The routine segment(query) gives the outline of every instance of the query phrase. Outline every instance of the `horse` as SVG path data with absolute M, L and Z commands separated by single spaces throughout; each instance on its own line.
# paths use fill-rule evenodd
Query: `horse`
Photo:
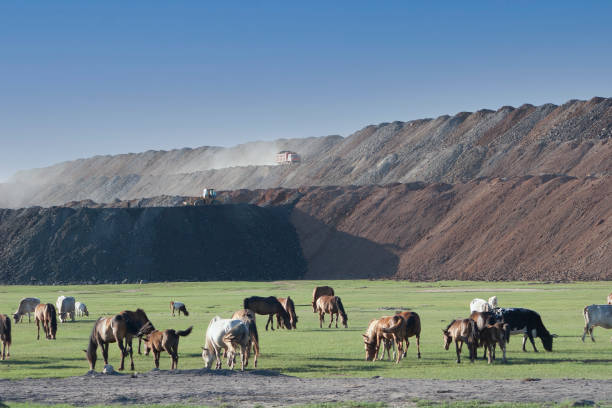
M 155 330 L 154 326 L 149 320 L 145 312 L 141 308 L 134 311 L 123 311 L 112 317 L 101 317 L 95 322 L 89 339 L 89 343 L 85 353 L 90 366 L 90 370 L 94 370 L 97 358 L 97 348 L 101 347 L 105 365 L 108 365 L 108 350 L 109 344 L 116 342 L 121 353 L 121 364 L 119 370 L 123 370 L 125 358 L 129 352 L 131 363 L 131 370 L 134 370 L 132 343 L 132 338 L 144 333 L 149 333 Z
M 403 357 L 406 357 L 408 346 L 409 348 L 409 337 L 416 336 L 417 352 L 417 358 L 420 359 L 421 357 L 420 347 L 420 343 L 421 323 L 419 315 L 415 312 L 409 311 L 403 311 L 401 312 L 396 312 L 396 314 L 402 317 L 406 322 L 405 335 L 404 339 L 405 345 L 403 353 Z
M 453 321 L 444 329 L 442 329 L 444 342 L 445 351 L 449 349 L 450 343 L 454 340 L 456 347 L 457 363 L 460 363 L 460 356 L 463 343 L 467 343 L 470 361 L 473 363 L 476 356 L 476 350 L 479 340 L 479 335 L 477 326 L 475 321 L 471 319 L 458 319 Z
M 297 314 L 296 316 L 295 308 L 293 300 L 289 297 L 285 298 L 277 298 L 290 317 L 290 322 L 293 329 L 297 329 L 296 325 L 298 320 Z M 281 320 L 279 315 L 277 313 L 277 329 L 281 327 Z
M 257 368 L 257 364 L 258 358 L 260 354 L 259 339 L 256 324 L 256 315 L 252 310 L 248 309 L 242 309 L 237 311 L 232 315 L 231 319 L 239 319 L 244 321 L 247 323 L 250 335 L 251 335 L 251 342 L 253 346 L 254 358 L 254 367 Z
M 391 359 L 390 351 L 394 344 L 398 343 L 398 353 L 396 354 L 394 349 L 394 357 L 398 364 L 403 355 L 402 350 L 402 340 L 405 336 L 405 329 L 406 325 L 403 317 L 399 315 L 393 316 L 386 316 L 370 321 L 366 333 L 361 336 L 364 338 L 366 357 L 366 361 L 374 361 L 378 356 L 381 361 L 384 357 L 385 351 L 387 352 L 389 359 Z M 383 347 L 382 355 L 379 356 L 381 343 Z
M 78 316 L 89 316 L 88 310 L 86 305 L 84 303 L 80 302 L 76 302 L 75 305 L 75 311 Z
M 171 370 L 174 370 L 178 368 L 178 347 L 180 337 L 187 336 L 191 333 L 193 326 L 191 326 L 183 331 L 176 331 L 173 329 L 169 329 L 162 331 L 156 330 L 147 334 L 139 333 L 139 336 L 142 336 L 145 346 L 145 355 L 148 355 L 152 351 L 154 355 L 155 365 L 159 370 L 159 361 L 161 352 L 165 351 L 171 356 Z
M 317 299 L 321 296 L 327 295 L 328 296 L 333 296 L 335 295 L 334 290 L 332 287 L 326 286 L 318 286 L 314 288 L 312 297 L 312 301 L 313 313 L 316 313 L 316 303 Z
M 282 319 L 282 323 L 288 330 L 292 329 L 290 316 L 277 298 L 272 296 L 265 297 L 252 296 L 243 300 L 243 309 L 249 309 L 258 314 L 265 315 L 270 315 L 266 324 L 266 330 L 268 330 L 268 325 L 270 325 L 272 330 L 274 330 L 273 316 L 276 314 Z
M 181 313 L 181 311 L 184 315 L 185 316 L 189 316 L 189 312 L 188 312 L 184 303 L 175 301 L 171 301 L 170 303 L 170 307 L 172 315 L 173 316 L 175 316 L 175 310 L 179 311 L 178 312 L 179 318 Z
M 227 350 L 228 366 L 233 369 L 234 365 L 235 348 L 234 344 L 241 342 L 241 354 L 242 370 L 248 363 L 251 336 L 249 332 L 248 325 L 244 320 L 236 319 L 223 319 L 216 315 L 210 322 L 206 332 L 205 345 L 202 349 L 202 357 L 206 367 L 208 370 L 216 359 L 216 369 L 221 369 L 222 365 L 221 354 L 221 349 Z
M 40 303 L 40 299 L 32 297 L 21 298 L 17 311 L 13 315 L 14 320 L 16 324 L 20 322 L 23 316 L 27 313 L 28 315 L 28 322 L 31 323 L 31 313 L 34 313 L 36 306 Z
M 496 316 L 494 312 L 481 312 L 475 311 L 470 314 L 470 318 L 477 324 L 478 331 L 482 330 L 489 325 L 494 325 L 497 321 Z M 483 359 L 487 359 L 487 347 L 484 347 Z M 507 338 L 504 342 L 508 342 Z
M 73 322 L 75 319 L 75 298 L 70 296 L 68 297 L 62 295 L 57 299 L 56 304 L 57 311 L 60 318 L 60 322 L 64 323 L 69 316 Z
M 488 364 L 491 364 L 495 357 L 495 349 L 497 343 L 503 351 L 503 363 L 507 363 L 506 356 L 506 333 L 508 329 L 508 325 L 501 322 L 497 322 L 493 324 L 488 324 L 480 330 L 479 328 L 480 345 L 483 346 L 488 353 Z
M 10 348 L 12 340 L 11 333 L 11 321 L 8 315 L 0 314 L 0 341 L 2 341 L 2 349 L 1 360 L 5 360 L 6 358 L 10 357 Z
M 35 309 L 35 319 L 37 326 L 38 331 L 37 340 L 41 339 L 40 338 L 40 324 L 42 323 L 46 338 L 55 340 L 56 338 L 57 327 L 56 310 L 53 304 L 48 303 L 46 304 L 38 304 Z
M 326 313 L 330 314 L 331 318 L 328 328 L 330 328 L 334 320 L 334 313 L 336 316 L 336 328 L 338 328 L 338 313 L 340 316 L 343 324 L 345 328 L 348 328 L 347 322 L 348 318 L 345 311 L 342 303 L 340 297 L 336 296 L 322 296 L 317 299 L 316 305 L 316 309 L 319 314 L 320 328 L 321 328 L 324 321 L 324 316 Z

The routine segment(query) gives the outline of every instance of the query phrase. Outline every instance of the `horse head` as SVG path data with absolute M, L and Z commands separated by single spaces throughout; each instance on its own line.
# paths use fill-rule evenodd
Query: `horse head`
M 448 350 L 450 345 L 452 341 L 452 337 L 449 331 L 444 329 L 442 329 L 443 335 L 443 341 L 444 349 L 447 350 Z
M 363 334 L 364 342 L 366 355 L 365 359 L 367 360 L 365 361 L 372 361 L 375 359 L 376 353 L 376 343 L 370 340 L 370 339 L 367 335 Z
M 214 352 L 205 347 L 202 347 L 202 357 L 206 368 L 209 369 L 211 368 L 213 362 L 215 361 L 216 357 Z

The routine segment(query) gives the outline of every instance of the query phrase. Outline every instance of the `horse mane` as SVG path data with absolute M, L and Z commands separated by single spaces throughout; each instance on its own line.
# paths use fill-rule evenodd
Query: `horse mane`
M 342 303 L 340 297 L 336 296 L 336 300 L 338 308 L 340 312 L 340 313 L 345 320 L 347 318 L 347 316 Z
M 289 295 L 286 300 L 287 306 L 288 312 L 289 310 L 290 317 L 293 317 L 295 322 L 297 323 L 298 319 L 297 315 L 296 315 L 294 303 L 292 299 L 291 299 Z
M 52 331 L 52 332 L 56 332 L 57 330 L 57 323 L 56 312 L 55 307 L 51 304 L 47 304 L 47 313 L 50 314 L 50 323 Z
M 445 332 L 449 330 L 451 326 L 455 323 L 456 320 L 454 320 L 450 322 L 444 330 Z

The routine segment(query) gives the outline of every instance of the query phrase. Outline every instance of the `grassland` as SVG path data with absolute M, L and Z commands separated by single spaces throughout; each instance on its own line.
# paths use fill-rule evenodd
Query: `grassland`
M 36 340 L 36 327 L 33 322 L 13 325 L 13 343 L 11 360 L 0 362 L 0 378 L 64 377 L 84 374 L 89 369 L 83 353 L 93 323 L 99 315 L 110 315 L 125 309 L 143 308 L 157 328 L 183 329 L 193 324 L 194 331 L 189 337 L 181 338 L 179 369 L 202 368 L 200 353 L 208 321 L 215 315 L 229 317 L 233 311 L 242 308 L 242 298 L 253 295 L 291 296 L 294 300 L 299 318 L 297 331 L 264 331 L 265 317 L 258 318 L 262 349 L 259 368 L 301 377 L 368 376 L 445 379 L 570 378 L 612 379 L 612 332 L 595 328 L 596 343 L 581 343 L 583 324 L 582 310 L 585 305 L 604 302 L 612 287 L 610 282 L 551 284 L 520 282 L 442 282 L 422 283 L 356 280 L 352 281 L 327 281 L 342 299 L 349 317 L 349 328 L 319 328 L 318 319 L 312 312 L 310 301 L 313 285 L 324 283 L 308 281 L 251 282 L 163 283 L 136 285 L 38 286 L 0 286 L 0 313 L 12 314 L 21 297 L 35 296 L 53 304 L 60 294 L 71 295 L 88 305 L 90 316 L 59 325 L 57 341 Z M 469 301 L 475 297 L 487 298 L 492 295 L 498 295 L 500 306 L 532 308 L 540 313 L 547 328 L 558 335 L 552 353 L 544 352 L 538 339 L 536 344 L 541 351 L 535 354 L 529 345 L 527 353 L 521 352 L 521 337 L 513 336 L 508 350 L 509 363 L 488 365 L 484 362 L 455 364 L 454 351 L 442 350 L 441 330 L 449 320 L 469 315 Z M 421 349 L 423 358 L 417 361 L 415 342 L 411 343 L 407 358 L 398 365 L 387 361 L 365 362 L 361 335 L 370 319 L 391 313 L 398 308 L 411 308 L 420 314 L 423 326 Z M 171 317 L 169 309 L 170 299 L 184 301 L 191 313 L 189 317 Z M 148 371 L 154 367 L 153 358 L 135 355 L 136 371 Z M 118 368 L 119 352 L 115 345 L 110 346 L 110 363 Z M 169 356 L 163 354 L 160 368 L 169 369 Z

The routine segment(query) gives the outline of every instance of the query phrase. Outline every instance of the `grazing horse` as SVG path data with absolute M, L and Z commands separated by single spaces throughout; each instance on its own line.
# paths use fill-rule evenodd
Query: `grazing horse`
M 56 304 L 57 312 L 60 318 L 60 322 L 65 323 L 69 317 L 73 322 L 75 319 L 75 298 L 70 296 L 68 297 L 62 295 L 57 299 Z
M 5 360 L 6 358 L 10 357 L 10 348 L 12 339 L 11 334 L 11 323 L 10 318 L 6 315 L 0 313 L 0 340 L 2 343 L 2 349 L 1 360 Z
M 457 363 L 460 363 L 460 356 L 463 343 L 466 343 L 468 347 L 470 361 L 473 362 L 476 356 L 476 351 L 479 340 L 479 335 L 476 323 L 471 319 L 458 319 L 451 322 L 446 329 L 442 329 L 444 342 L 445 351 L 449 349 L 450 343 L 454 340 L 456 347 Z
M 289 314 L 290 318 L 291 328 L 296 329 L 298 318 L 296 314 L 293 300 L 289 297 L 285 298 L 277 298 L 287 313 Z M 277 330 L 281 325 L 281 320 L 279 315 L 277 313 Z
M 253 346 L 254 358 L 254 367 L 257 368 L 257 363 L 260 352 L 259 341 L 258 333 L 256 323 L 256 315 L 252 310 L 248 309 L 242 309 L 237 311 L 232 315 L 231 319 L 239 319 L 244 321 L 247 323 L 249 331 L 251 338 L 251 342 Z
M 48 303 L 46 304 L 40 304 L 36 306 L 35 311 L 35 319 L 37 326 L 38 331 L 37 340 L 41 339 L 40 338 L 40 324 L 42 323 L 46 338 L 49 339 L 56 339 L 57 325 L 56 310 L 53 304 Z
M 403 311 L 401 312 L 396 312 L 396 314 L 402 317 L 406 321 L 405 336 L 404 338 L 405 346 L 403 349 L 403 357 L 405 357 L 409 346 L 409 337 L 416 336 L 417 352 L 417 356 L 420 360 L 421 356 L 420 347 L 420 343 L 421 323 L 419 315 L 415 312 L 409 311 Z
M 386 316 L 370 321 L 367 331 L 363 335 L 366 354 L 366 361 L 374 361 L 378 356 L 381 361 L 386 351 L 389 359 L 391 360 L 391 356 L 390 351 L 394 344 L 398 344 L 398 353 L 393 352 L 398 364 L 403 355 L 402 348 L 402 341 L 405 337 L 406 322 L 402 316 L 398 315 L 393 316 Z M 382 343 L 383 349 L 382 353 L 379 357 L 380 347 Z
M 134 366 L 132 348 L 132 339 L 140 334 L 153 332 L 155 328 L 149 320 L 145 312 L 141 309 L 134 311 L 123 311 L 112 317 L 100 317 L 95 323 L 90 336 L 88 348 L 84 351 L 90 366 L 90 370 L 94 370 L 97 358 L 97 347 L 101 347 L 105 366 L 108 364 L 108 352 L 109 344 L 116 342 L 121 353 L 121 362 L 119 370 L 123 370 L 125 358 L 129 352 L 131 363 L 131 370 L 134 370 Z
M 348 327 L 347 322 L 348 318 L 341 301 L 340 297 L 336 296 L 322 296 L 317 299 L 316 305 L 316 309 L 319 314 L 320 328 L 321 328 L 324 321 L 324 316 L 326 313 L 330 314 L 331 319 L 328 327 L 330 328 L 334 320 L 334 313 L 336 317 L 336 328 L 338 328 L 338 315 L 340 315 L 343 324 L 346 329 Z
M 159 370 L 159 365 L 160 355 L 162 351 L 166 351 L 171 356 L 171 370 L 174 370 L 178 368 L 178 350 L 179 340 L 181 336 L 187 336 L 191 333 L 193 326 L 191 326 L 183 331 L 176 331 L 173 329 L 169 329 L 162 331 L 156 330 L 148 334 L 139 333 L 139 335 L 144 336 L 143 339 L 145 346 L 145 355 L 148 355 L 152 351 L 154 355 L 155 365 Z
M 185 316 L 189 316 L 189 312 L 188 312 L 184 303 L 175 301 L 171 301 L 170 303 L 170 307 L 172 315 L 173 316 L 175 316 L 175 310 L 178 311 L 178 315 L 180 318 L 181 311 L 184 315 Z
M 244 309 L 249 309 L 257 314 L 266 315 L 270 315 L 266 324 L 266 330 L 268 330 L 268 325 L 270 325 L 272 330 L 274 330 L 273 316 L 278 315 L 282 319 L 282 323 L 289 331 L 292 328 L 291 323 L 290 316 L 277 298 L 272 296 L 266 297 L 252 296 L 243 300 L 243 305 Z
M 334 289 L 328 286 L 318 286 L 314 288 L 312 297 L 312 301 L 313 313 L 316 313 L 316 305 L 317 299 L 321 296 L 327 295 L 328 296 L 335 296 Z
M 86 304 L 85 304 L 81 302 L 76 302 L 75 305 L 75 312 L 77 315 L 78 316 L 89 316 L 89 313 Z
M 233 369 L 234 365 L 235 349 L 235 344 L 240 343 L 241 349 L 241 354 L 242 369 L 247 365 L 249 356 L 251 335 L 250 335 L 247 322 L 239 319 L 223 319 L 216 315 L 210 322 L 206 332 L 206 345 L 202 349 L 202 357 L 206 367 L 208 370 L 216 359 L 216 369 L 222 369 L 221 349 L 227 350 L 228 366 Z
M 23 316 L 27 313 L 28 317 L 28 322 L 31 323 L 31 313 L 34 313 L 36 306 L 40 303 L 40 299 L 32 297 L 28 297 L 20 300 L 20 302 L 17 310 L 14 314 L 13 317 L 16 324 L 20 322 Z

